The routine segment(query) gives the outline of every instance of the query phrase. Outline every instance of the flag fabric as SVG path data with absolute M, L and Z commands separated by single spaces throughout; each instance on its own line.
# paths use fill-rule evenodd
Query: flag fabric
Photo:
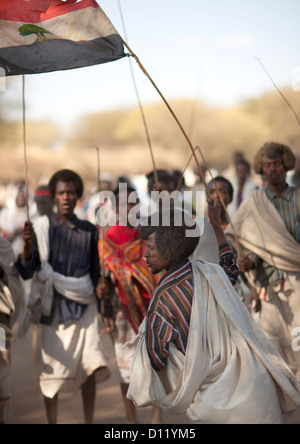
M 56 0 L 0 0 L 0 66 L 7 76 L 12 75 L 40 73 L 77 68 L 99 64 L 117 60 L 125 56 L 122 39 L 108 18 L 95 0 L 68 0 L 64 1 Z

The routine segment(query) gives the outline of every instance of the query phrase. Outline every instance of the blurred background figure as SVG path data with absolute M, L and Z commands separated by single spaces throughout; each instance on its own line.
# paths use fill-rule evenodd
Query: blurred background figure
M 210 197 L 219 201 L 221 205 L 220 215 L 220 219 L 221 227 L 225 230 L 229 223 L 226 213 L 221 201 L 220 196 L 221 196 L 227 210 L 228 205 L 232 202 L 233 196 L 234 191 L 232 185 L 229 180 L 222 176 L 218 176 L 211 180 L 208 184 L 208 188 L 210 193 Z
M 36 190 L 34 196 L 34 201 L 36 205 L 37 210 L 37 214 L 38 216 L 42 216 L 47 215 L 49 218 L 53 212 L 53 202 L 50 196 L 48 185 L 40 185 Z
M 232 158 L 231 162 L 227 168 L 223 171 L 222 171 L 221 175 L 226 178 L 233 184 L 233 183 L 236 178 L 236 166 L 238 162 L 245 160 L 244 155 L 243 153 L 239 151 L 235 151 L 232 156 Z
M 230 217 L 233 218 L 236 212 L 241 204 L 254 190 L 258 188 L 256 183 L 251 179 L 251 166 L 245 159 L 241 159 L 236 162 L 235 167 L 235 177 L 232 181 L 232 184 L 234 191 L 232 202 L 229 204 L 227 209 Z
M 14 191 L 13 196 L 7 199 L 5 207 L 1 210 L 0 215 L 0 229 L 4 237 L 8 239 L 12 246 L 16 258 L 23 251 L 23 247 L 22 230 L 24 225 L 27 220 L 26 197 L 26 192 L 24 183 L 20 182 L 22 183 L 17 183 Z

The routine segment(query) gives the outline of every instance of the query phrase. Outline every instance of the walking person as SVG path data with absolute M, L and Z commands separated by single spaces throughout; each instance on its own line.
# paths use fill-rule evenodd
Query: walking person
M 293 349 L 294 330 L 300 326 L 300 190 L 295 187 L 288 186 L 286 182 L 286 173 L 295 167 L 295 156 L 290 148 L 278 143 L 272 142 L 266 144 L 257 151 L 254 161 L 254 168 L 256 173 L 265 176 L 266 186 L 254 191 L 248 199 L 242 204 L 233 221 L 234 226 L 240 242 L 244 249 L 244 256 L 239 259 L 239 269 L 246 273 L 249 280 L 255 287 L 260 296 L 262 308 L 255 318 L 270 340 L 281 354 L 295 374 L 300 378 L 300 352 Z M 230 228 L 225 233 L 234 240 Z
M 139 406 L 154 405 L 159 406 L 170 414 L 186 414 L 193 423 L 286 423 L 286 414 L 300 406 L 300 384 L 253 319 L 239 298 L 222 267 L 202 260 L 191 263 L 188 258 L 196 247 L 200 237 L 194 230 L 194 236 L 186 235 L 191 229 L 191 221 L 187 222 L 182 211 L 178 215 L 176 210 L 169 212 L 170 224 L 166 226 L 161 212 L 158 224 L 152 225 L 150 220 L 142 226 L 140 235 L 146 244 L 145 259 L 154 274 L 166 271 L 153 294 L 146 318 L 139 330 L 139 334 L 128 346 L 135 346 L 136 350 L 131 371 L 131 380 L 127 396 Z M 215 201 L 210 201 L 208 216 L 212 219 L 211 212 L 217 208 Z M 180 215 L 182 223 L 178 224 Z
M 49 183 L 50 195 L 57 207 L 57 214 L 42 217 L 35 222 L 34 227 L 29 222 L 25 225 L 23 236 L 25 244 L 23 254 L 18 258 L 17 266 L 24 279 L 34 277 L 30 297 L 28 303 L 33 316 L 38 317 L 42 326 L 41 363 L 39 379 L 41 391 L 44 397 L 48 422 L 55 425 L 57 418 L 58 393 L 62 391 L 81 389 L 84 409 L 85 422 L 90 425 L 93 421 L 97 373 L 102 379 L 108 377 L 107 359 L 104 353 L 101 339 L 96 295 L 101 296 L 105 290 L 100 283 L 100 271 L 98 249 L 98 228 L 87 221 L 79 220 L 74 213 L 77 201 L 83 195 L 83 181 L 75 172 L 68 170 L 59 170 L 51 179 Z
M 157 283 L 155 278 L 150 271 L 143 257 L 145 248 L 144 242 L 139 238 L 139 231 L 136 226 L 130 224 L 129 217 L 130 212 L 136 205 L 139 199 L 129 199 L 131 194 L 136 194 L 136 190 L 130 187 L 123 191 L 118 188 L 113 192 L 115 197 L 115 209 L 118 222 L 107 230 L 104 236 L 103 250 L 105 267 L 111 274 L 113 289 L 111 302 L 113 315 L 114 331 L 113 337 L 115 354 L 122 395 L 127 418 L 129 424 L 138 424 L 138 419 L 135 404 L 126 397 L 130 380 L 130 371 L 134 350 L 124 349 L 124 344 L 136 336 L 138 329 L 146 314 L 150 300 L 150 296 Z M 160 409 L 154 408 L 152 419 L 152 423 L 158 424 L 161 420 L 161 414 Z M 100 243 L 98 251 L 102 251 Z M 107 318 L 106 323 L 110 325 Z

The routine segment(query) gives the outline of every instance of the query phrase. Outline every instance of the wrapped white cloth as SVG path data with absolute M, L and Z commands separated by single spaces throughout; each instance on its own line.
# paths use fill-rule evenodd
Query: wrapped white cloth
M 291 346 L 295 329 L 300 326 L 300 245 L 287 229 L 283 220 L 280 216 L 275 207 L 267 197 L 265 190 L 262 188 L 253 192 L 247 200 L 242 203 L 233 221 L 235 231 L 242 246 L 257 254 L 260 258 L 268 264 L 284 271 L 284 288 L 279 284 L 269 284 L 266 290 L 267 301 L 262 300 L 262 308 L 259 314 L 252 313 L 255 319 L 294 372 L 300 377 L 300 352 L 294 351 Z M 256 267 L 246 274 L 252 285 L 257 286 L 256 277 Z M 232 228 L 228 227 L 225 234 L 233 244 L 235 243 Z
M 4 272 L 4 279 L 7 285 L 3 286 L 3 291 L 0 292 L 0 311 L 6 314 L 11 316 L 11 326 L 15 323 L 18 317 L 20 310 L 21 305 L 23 298 L 23 290 L 20 278 L 18 273 L 14 265 L 14 253 L 11 245 L 7 239 L 0 237 L 0 265 Z
M 266 423 L 278 424 L 286 422 L 286 414 L 295 410 L 300 404 L 300 384 L 244 306 L 221 267 L 204 261 L 192 262 L 194 281 L 194 295 L 187 348 L 185 356 L 171 343 L 167 365 L 163 370 L 156 372 L 151 366 L 145 342 L 145 322 L 141 325 L 138 336 L 128 346 L 133 345 L 137 347 L 131 370 L 131 380 L 127 396 L 138 406 L 156 405 L 169 414 L 181 414 L 185 412 L 193 423 L 242 423 Z
M 0 265 L 4 272 L 4 277 L 3 282 L 0 282 L 0 313 L 2 313 L 9 316 L 9 326 L 5 325 L 0 326 L 5 329 L 5 339 L 11 341 L 12 337 L 11 329 L 17 321 L 22 303 L 23 299 L 23 290 L 20 278 L 14 264 L 14 254 L 12 246 L 7 239 L 0 237 Z M 11 357 L 10 346 L 5 350 L 0 349 L 0 422 L 5 422 L 12 418 L 13 414 L 10 400 L 11 396 Z M 2 341 L 0 341 L 0 345 L 2 345 Z
M 266 194 L 264 188 L 260 188 L 252 193 L 250 197 L 242 203 L 233 221 L 235 231 L 242 246 L 248 249 L 256 254 L 267 263 L 281 270 L 289 272 L 300 272 L 300 245 L 287 229 L 283 220 L 272 203 L 271 203 Z M 235 244 L 232 227 L 228 226 L 225 233 L 232 243 Z
M 27 310 L 26 310 L 18 331 L 18 336 L 21 337 L 27 332 L 31 323 L 38 323 L 41 313 L 46 316 L 50 315 L 53 302 L 54 292 L 54 287 L 59 294 L 71 300 L 86 305 L 91 304 L 95 302 L 95 291 L 89 272 L 84 276 L 79 278 L 73 277 L 67 277 L 54 271 L 48 261 L 49 257 L 49 220 L 47 216 L 42 216 L 35 221 L 34 226 L 42 266 L 40 271 L 36 273 L 32 281 L 30 293 L 27 304 Z
M 49 255 L 49 218 L 45 216 L 38 219 L 34 224 L 34 228 L 37 239 L 40 258 L 42 265 L 41 269 L 33 278 L 30 296 L 29 295 L 27 314 L 19 331 L 20 337 L 26 332 L 32 321 L 38 323 L 41 312 L 46 316 L 50 314 L 53 301 L 53 287 L 61 294 L 72 301 L 87 305 L 87 308 L 79 320 L 68 325 L 58 323 L 58 311 L 55 312 L 53 321 L 50 326 L 41 325 L 41 364 L 39 378 L 41 391 L 44 396 L 52 398 L 60 391 L 73 391 L 81 388 L 86 379 L 95 372 L 96 376 L 96 382 L 102 382 L 110 376 L 108 365 L 108 359 L 105 354 L 102 342 L 100 325 L 94 288 L 89 274 L 79 278 L 64 276 L 54 271 L 48 261 Z

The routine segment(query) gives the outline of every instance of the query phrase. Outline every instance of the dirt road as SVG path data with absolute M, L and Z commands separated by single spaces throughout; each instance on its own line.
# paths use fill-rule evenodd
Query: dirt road
M 43 400 L 39 390 L 35 388 L 33 365 L 32 340 L 32 334 L 28 334 L 24 341 L 13 342 L 12 352 L 13 366 L 13 378 L 12 401 L 15 419 L 9 422 L 9 424 L 47 424 Z M 97 390 L 96 407 L 94 421 L 95 424 L 127 424 L 126 417 L 124 413 L 123 405 L 116 373 L 116 366 L 113 351 L 112 344 L 109 337 L 105 336 L 104 341 L 105 348 L 110 359 L 110 366 L 112 374 L 109 380 L 104 383 L 97 386 Z M 58 415 L 58 424 L 83 424 L 83 417 L 81 397 L 80 391 L 72 394 L 64 395 L 60 395 Z M 185 415 L 173 416 L 163 414 L 163 424 L 188 424 L 189 422 Z M 151 424 L 151 408 L 138 409 L 138 417 L 141 424 Z M 293 424 L 300 424 L 300 408 L 298 411 L 292 415 L 291 420 Z

